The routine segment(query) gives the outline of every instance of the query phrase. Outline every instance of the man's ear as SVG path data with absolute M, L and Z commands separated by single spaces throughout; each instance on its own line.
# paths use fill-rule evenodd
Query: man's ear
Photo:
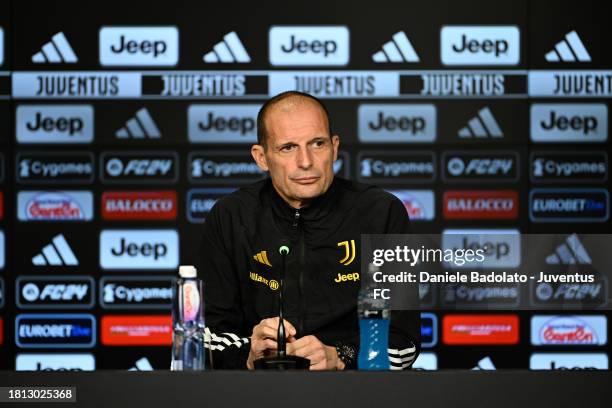
M 333 153 L 333 161 L 335 162 L 337 160 L 339 147 L 340 142 L 340 138 L 339 135 L 336 134 L 331 137 L 332 141 Z
M 265 150 L 263 146 L 258 144 L 252 146 L 251 151 L 252 156 L 254 160 L 260 169 L 264 171 L 268 171 L 269 170 L 265 156 Z

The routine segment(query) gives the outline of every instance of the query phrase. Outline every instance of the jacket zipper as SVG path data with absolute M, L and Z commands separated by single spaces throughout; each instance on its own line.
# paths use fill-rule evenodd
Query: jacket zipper
M 294 215 L 293 227 L 299 229 L 299 264 L 300 268 L 299 269 L 298 286 L 300 302 L 299 305 L 298 328 L 297 328 L 299 337 L 304 335 L 304 316 L 303 316 L 305 308 L 304 289 L 304 278 L 305 256 L 305 251 L 304 234 L 303 230 L 300 225 L 300 214 L 299 209 L 296 209 Z

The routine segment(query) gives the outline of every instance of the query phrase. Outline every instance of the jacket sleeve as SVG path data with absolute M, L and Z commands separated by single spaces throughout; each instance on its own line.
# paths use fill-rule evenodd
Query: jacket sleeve
M 420 317 L 420 310 L 391 310 L 391 316 L 389 338 L 389 351 L 390 366 L 392 370 L 398 370 L 409 369 L 417 358 L 420 351 L 420 332 L 421 328 Z M 393 197 L 390 207 L 385 234 L 410 234 L 411 230 L 409 221 L 409 217 L 403 203 L 398 199 Z M 409 294 L 418 300 L 418 289 L 416 285 L 411 286 L 415 289 Z
M 223 224 L 229 225 L 229 219 L 222 220 L 224 211 L 219 201 L 211 211 L 204 225 L 198 256 L 199 261 L 198 270 L 204 282 L 205 316 L 205 341 L 207 365 L 215 369 L 246 369 L 246 362 L 250 347 L 250 339 L 244 329 L 244 318 L 241 306 L 239 285 L 235 266 L 225 244 L 223 232 Z

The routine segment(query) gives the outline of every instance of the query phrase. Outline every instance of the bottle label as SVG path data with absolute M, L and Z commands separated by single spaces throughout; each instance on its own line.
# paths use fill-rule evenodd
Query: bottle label
M 197 282 L 192 281 L 188 281 L 183 284 L 183 320 L 186 322 L 195 320 L 199 310 L 200 306 L 200 297 L 196 283 Z

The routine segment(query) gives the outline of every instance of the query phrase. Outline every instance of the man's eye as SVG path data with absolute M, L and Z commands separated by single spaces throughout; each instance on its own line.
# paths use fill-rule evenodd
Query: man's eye
M 281 147 L 281 151 L 287 152 L 293 150 L 293 148 L 296 146 L 292 145 L 288 145 Z
M 314 143 L 316 147 L 321 147 L 325 145 L 325 142 L 322 140 L 318 140 L 320 141 L 315 141 L 315 143 Z

